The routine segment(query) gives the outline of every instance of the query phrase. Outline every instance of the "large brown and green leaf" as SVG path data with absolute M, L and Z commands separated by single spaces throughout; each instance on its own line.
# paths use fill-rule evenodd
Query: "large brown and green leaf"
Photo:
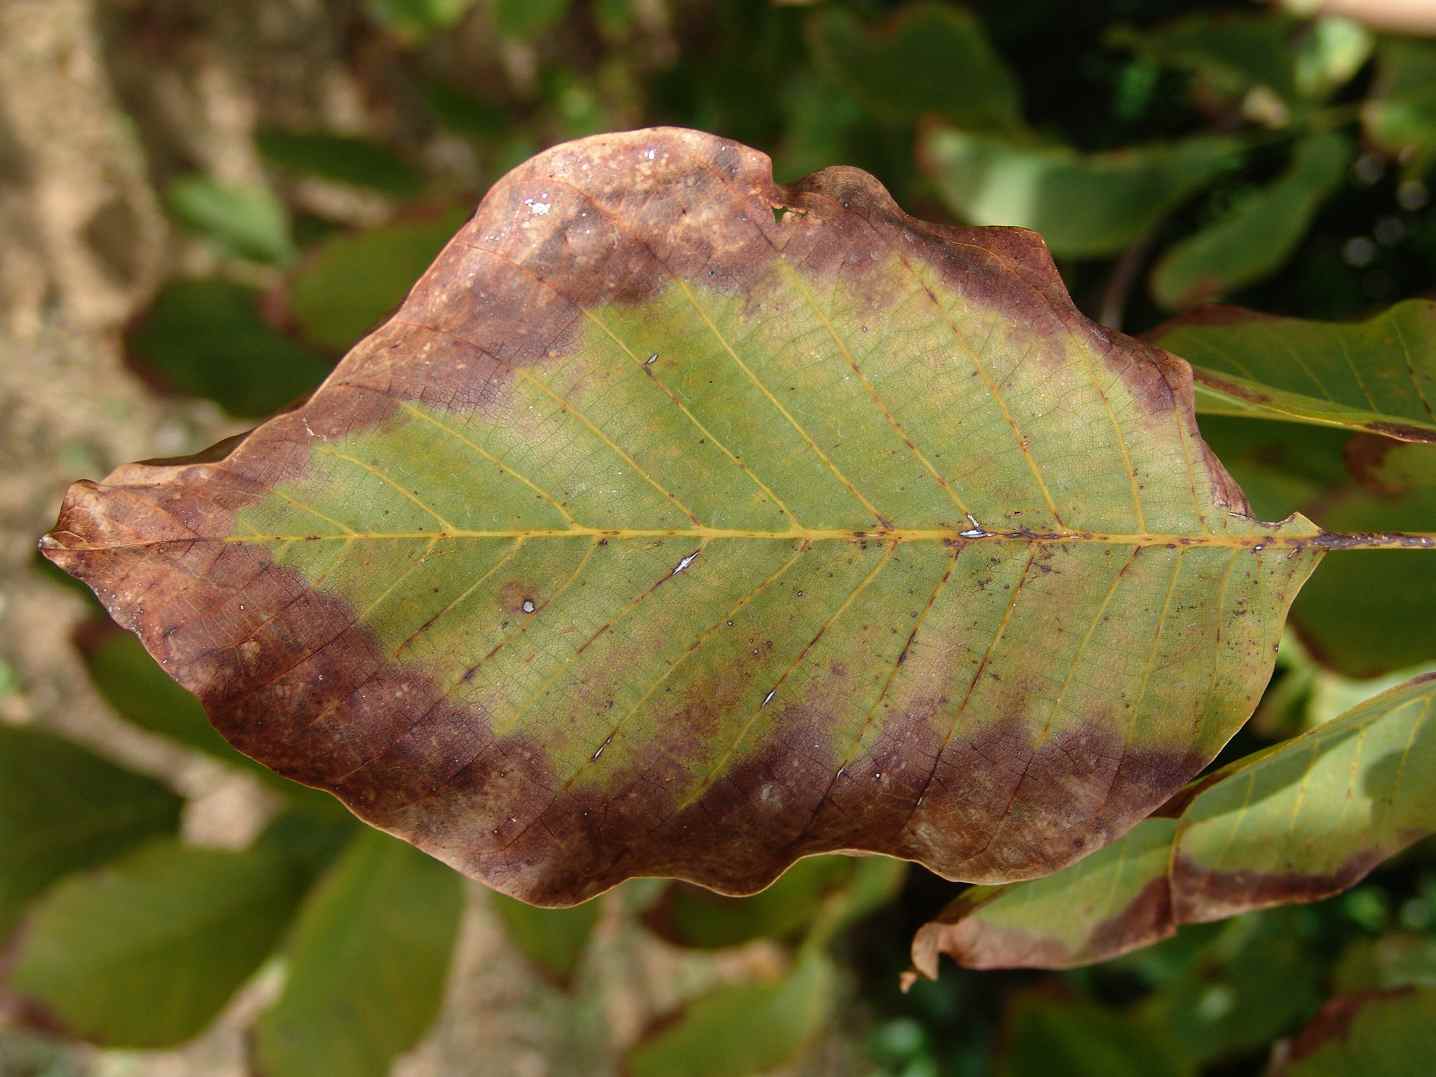
M 1272 905 L 1320 899 L 1352 886 L 1383 860 L 1436 829 L 1436 790 L 1426 778 L 1435 766 L 1436 675 L 1425 675 L 1380 695 L 1308 733 L 1241 760 L 1194 785 L 1118 841 L 1064 871 L 1041 879 L 1004 886 L 970 888 L 916 935 L 912 954 L 918 972 L 935 977 L 940 953 L 970 967 L 1066 967 L 1099 961 L 1171 934 L 1181 924 L 1205 922 Z
M 389 322 L 357 346 L 305 405 L 265 423 L 219 460 L 121 467 L 103 483 L 76 483 L 44 548 L 50 558 L 90 583 L 237 747 L 290 777 L 335 791 L 360 815 L 507 893 L 543 905 L 574 903 L 633 875 L 676 876 L 732 893 L 759 890 L 804 854 L 854 848 L 919 860 L 949 877 L 996 882 L 1050 873 L 1123 833 L 1199 771 L 1249 715 L 1268 678 L 1286 607 L 1333 537 L 1299 517 L 1264 525 L 1196 433 L 1189 367 L 1158 349 L 1093 325 L 1074 309 L 1040 238 L 1024 230 L 942 228 L 906 217 L 870 175 L 840 167 L 779 188 L 764 155 L 699 132 L 658 129 L 589 139 L 551 149 L 500 180 Z M 1367 545 L 1425 543 L 1427 539 L 1366 537 Z
M 1436 442 L 1436 302 L 1412 298 L 1360 323 L 1334 323 L 1273 316 L 1231 307 L 1211 306 L 1177 318 L 1153 330 L 1149 337 L 1156 344 L 1186 358 L 1196 367 L 1197 407 L 1203 413 L 1278 420 L 1344 428 L 1407 441 Z

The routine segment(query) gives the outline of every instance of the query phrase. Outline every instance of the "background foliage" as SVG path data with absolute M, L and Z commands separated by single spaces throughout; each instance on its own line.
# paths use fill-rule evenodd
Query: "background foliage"
M 1358 319 L 1430 288 L 1436 238 L 1428 186 L 1436 159 L 1436 44 L 1338 19 L 1304 19 L 1248 4 L 1189 14 L 1187 4 L 1149 0 L 1073 4 L 691 3 L 680 0 L 351 0 L 305 15 L 305 4 L 212 5 L 135 1 L 65 9 L 89 40 L 139 163 L 128 175 L 148 193 L 150 223 L 96 211 L 85 233 L 138 298 L 95 316 L 134 376 L 194 419 L 169 448 L 185 453 L 295 400 L 396 303 L 496 176 L 548 144 L 605 130 L 668 122 L 718 132 L 770 152 L 780 182 L 837 162 L 873 171 L 910 213 L 930 219 L 1025 225 L 1043 230 L 1075 299 L 1089 316 L 1137 333 L 1208 299 L 1304 319 Z M 80 1072 L 118 1057 L 58 1052 L 37 1028 L 131 1049 L 177 1044 L 220 1020 L 248 1024 L 248 1064 L 262 1074 L 382 1074 L 429 1031 L 441 1009 L 467 899 L 460 879 L 402 844 L 359 828 L 329 799 L 273 777 L 227 748 L 186 695 L 92 605 L 69 639 L 87 677 L 119 719 L 215 761 L 205 773 L 248 772 L 267 815 L 224 843 L 195 839 L 195 783 L 177 789 L 162 766 L 60 736 L 22 659 L 1 657 L 0 814 L 1 1070 Z M 470 895 L 555 998 L 599 997 L 596 948 L 623 944 L 718 954 L 709 970 L 633 1016 L 589 1012 L 599 1055 L 546 1053 L 553 1072 L 740 1073 L 775 1067 L 894 1074 L 1253 1074 L 1293 1056 L 1293 1041 L 1333 994 L 1436 987 L 1436 857 L 1427 841 L 1338 899 L 1183 928 L 1161 945 L 1070 973 L 958 972 L 898 992 L 912 933 L 956 893 L 952 884 L 884 860 L 808 859 L 761 896 L 741 901 L 643 880 L 572 911 L 542 912 L 494 896 Z M 1257 716 L 1219 763 L 1300 733 L 1436 660 L 1436 573 L 1378 552 L 1322 572 L 1303 599 L 1305 646 L 1292 637 Z M 1436 448 L 1404 445 L 1393 481 L 1362 487 L 1348 465 L 1361 434 L 1245 418 L 1203 415 L 1202 428 L 1268 518 L 1319 505 L 1328 527 L 1431 527 Z M 34 189 L 25 123 L 0 115 L 0 158 L 20 189 Z M 1382 1007 L 1362 1015 L 1345 1064 L 1411 1025 Z M 18 339 L 58 323 L 19 292 L 9 312 Z M 64 467 L 97 477 L 113 461 L 77 451 Z M 1430 1015 L 1429 993 L 1394 995 L 1390 1006 Z M 1357 602 L 1370 592 L 1404 595 L 1405 604 Z M 145 263 L 134 234 L 162 235 Z M 429 1071 L 466 1072 L 430 1051 Z M 231 48 L 252 66 L 213 61 Z

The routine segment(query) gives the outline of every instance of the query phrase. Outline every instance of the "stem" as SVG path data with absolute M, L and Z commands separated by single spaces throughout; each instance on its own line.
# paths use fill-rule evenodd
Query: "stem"
M 1408 532 L 1366 532 L 1344 533 L 1323 531 L 1311 541 L 1314 546 L 1329 550 L 1418 549 L 1436 549 L 1436 533 Z

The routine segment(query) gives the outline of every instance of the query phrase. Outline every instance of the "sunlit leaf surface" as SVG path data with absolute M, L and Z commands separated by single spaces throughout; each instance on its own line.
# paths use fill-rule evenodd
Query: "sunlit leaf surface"
M 1169 321 L 1148 335 L 1154 343 L 1189 360 L 1197 369 L 1197 407 L 1204 413 L 1274 419 L 1359 430 L 1407 441 L 1436 442 L 1436 301 L 1408 299 L 1362 322 L 1336 323 L 1272 316 L 1232 307 L 1212 306 Z
M 305 406 L 267 422 L 219 462 L 132 466 L 72 489 L 46 554 L 89 582 L 238 747 L 290 777 L 334 790 L 360 815 L 512 895 L 541 904 L 572 904 L 633 875 L 672 875 L 736 894 L 760 889 L 803 854 L 854 848 L 919 860 L 950 877 L 996 882 L 1050 873 L 1124 832 L 1199 770 L 1249 715 L 1268 678 L 1286 606 L 1332 539 L 1301 518 L 1261 524 L 1195 431 L 1189 367 L 1150 346 L 1096 327 L 1074 310 L 1038 237 L 1024 231 L 943 229 L 906 217 L 866 173 L 836 168 L 780 189 L 762 155 L 708 135 L 662 128 L 565 144 L 522 166 L 498 184 L 389 323 L 360 344 Z

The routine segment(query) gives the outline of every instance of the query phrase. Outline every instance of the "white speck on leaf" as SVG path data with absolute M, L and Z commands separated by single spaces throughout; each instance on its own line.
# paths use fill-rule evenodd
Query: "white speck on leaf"
M 671 575 L 675 576 L 685 571 L 696 559 L 699 555 L 699 551 L 696 551 L 681 558 L 677 565 L 673 570 Z

